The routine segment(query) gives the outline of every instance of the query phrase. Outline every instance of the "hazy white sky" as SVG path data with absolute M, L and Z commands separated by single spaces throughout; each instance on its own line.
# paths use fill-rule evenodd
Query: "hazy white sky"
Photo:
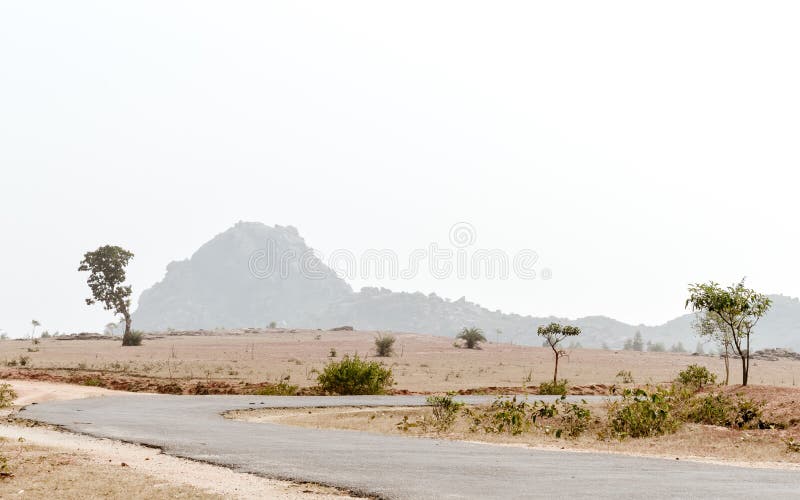
M 135 295 L 162 278 L 167 262 L 188 257 L 200 245 L 240 219 L 296 226 L 309 244 L 326 254 L 336 249 L 392 248 L 402 256 L 431 242 L 446 243 L 451 224 L 469 221 L 478 230 L 476 246 L 506 250 L 534 249 L 553 274 L 551 280 L 437 280 L 424 273 L 411 280 L 359 280 L 353 285 L 378 284 L 397 290 L 422 290 L 523 314 L 579 316 L 603 313 L 628 322 L 658 323 L 682 313 L 687 283 L 711 279 L 729 283 L 746 275 L 751 285 L 768 292 L 800 296 L 796 171 L 800 162 L 800 5 L 796 2 L 255 2 L 22 2 L 0 3 L 0 328 L 16 336 L 28 333 L 32 317 L 52 331 L 98 330 L 112 317 L 98 306 L 85 307 L 85 277 L 76 271 L 83 252 L 111 242 L 136 253 L 129 272 Z

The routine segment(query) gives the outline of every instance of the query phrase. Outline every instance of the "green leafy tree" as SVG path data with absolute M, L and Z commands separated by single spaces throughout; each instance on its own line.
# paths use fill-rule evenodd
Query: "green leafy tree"
M 86 253 L 77 270 L 90 273 L 87 283 L 92 293 L 92 297 L 86 299 L 86 305 L 92 305 L 99 302 L 103 304 L 105 309 L 114 311 L 114 313 L 122 316 L 125 323 L 125 328 L 122 342 L 122 346 L 137 345 L 131 330 L 130 301 L 132 290 L 130 285 L 124 285 L 126 278 L 125 268 L 134 254 L 118 246 L 105 245 L 94 251 Z
M 581 329 L 577 327 L 569 325 L 563 325 L 554 322 L 547 325 L 538 327 L 537 334 L 545 339 L 545 341 L 552 350 L 555 356 L 555 361 L 553 383 L 557 383 L 557 375 L 559 359 L 568 352 L 561 349 L 559 345 L 565 338 L 576 336 L 581 333 Z
M 465 327 L 457 336 L 456 338 L 464 341 L 465 345 L 468 349 L 473 349 L 477 348 L 480 342 L 486 342 L 486 338 L 483 334 L 483 331 L 479 328 L 474 327 L 470 328 Z
M 685 302 L 687 308 L 690 304 L 693 310 L 706 312 L 717 325 L 724 331 L 730 334 L 730 341 L 736 354 L 740 357 L 742 365 L 742 385 L 746 386 L 748 382 L 750 353 L 750 338 L 753 329 L 761 318 L 770 309 L 772 302 L 767 296 L 745 287 L 743 280 L 738 283 L 724 288 L 712 281 L 704 284 L 694 284 L 689 286 L 689 297 Z

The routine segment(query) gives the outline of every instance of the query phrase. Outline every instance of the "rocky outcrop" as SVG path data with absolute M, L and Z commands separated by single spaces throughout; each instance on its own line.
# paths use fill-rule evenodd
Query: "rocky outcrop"
M 352 289 L 331 270 L 314 259 L 311 250 L 293 227 L 269 226 L 260 223 L 240 222 L 202 246 L 187 260 L 169 263 L 163 280 L 141 294 L 138 307 L 133 317 L 137 329 L 146 330 L 231 328 L 265 326 L 273 322 L 280 326 L 311 326 L 308 320 L 330 304 L 352 294 Z

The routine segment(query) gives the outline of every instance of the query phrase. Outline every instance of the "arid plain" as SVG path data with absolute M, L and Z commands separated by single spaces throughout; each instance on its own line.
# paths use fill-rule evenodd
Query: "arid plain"
M 393 370 L 395 392 L 432 393 L 481 391 L 491 393 L 534 391 L 539 383 L 552 379 L 553 354 L 546 348 L 487 342 L 478 349 L 456 348 L 453 338 L 414 334 L 396 334 L 395 354 L 389 357 L 376 358 L 374 340 L 379 332 L 305 330 L 255 329 L 209 332 L 181 332 L 149 335 L 139 347 L 121 347 L 116 339 L 88 340 L 49 338 L 34 344 L 29 340 L 0 340 L 0 372 L 4 377 L 69 382 L 133 391 L 175 393 L 179 387 L 183 393 L 212 392 L 247 392 L 246 387 L 282 381 L 304 388 L 315 386 L 317 373 L 330 361 L 354 354 L 383 362 Z M 571 349 L 559 365 L 559 377 L 568 379 L 575 393 L 598 394 L 621 382 L 618 372 L 629 371 L 637 384 L 670 382 L 679 371 L 692 363 L 705 366 L 722 380 L 725 367 L 718 355 L 579 349 Z M 751 360 L 751 384 L 792 387 L 800 383 L 800 361 L 780 359 L 775 361 Z M 741 383 L 738 358 L 731 358 L 730 384 Z

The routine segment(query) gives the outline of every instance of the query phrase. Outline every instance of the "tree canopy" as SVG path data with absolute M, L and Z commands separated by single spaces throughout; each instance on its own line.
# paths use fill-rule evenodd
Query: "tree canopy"
M 579 327 L 568 325 L 563 325 L 553 322 L 545 326 L 539 326 L 537 330 L 537 334 L 545 339 L 546 344 L 551 348 L 555 356 L 555 362 L 553 384 L 557 383 L 557 374 L 559 358 L 567 353 L 559 347 L 560 342 L 568 337 L 580 335 L 581 331 Z
M 744 279 L 738 283 L 724 288 L 714 281 L 702 284 L 694 284 L 689 286 L 689 297 L 685 302 L 686 307 L 692 306 L 692 310 L 707 313 L 709 323 L 707 331 L 713 331 L 712 325 L 720 328 L 729 339 L 736 353 L 742 360 L 742 385 L 747 385 L 749 372 L 750 336 L 754 327 L 771 306 L 772 302 L 767 296 L 745 286 Z
M 101 303 L 106 310 L 112 310 L 116 314 L 122 315 L 125 322 L 125 332 L 123 336 L 123 345 L 132 345 L 130 307 L 130 300 L 132 289 L 130 285 L 124 285 L 126 278 L 126 267 L 134 254 L 118 246 L 105 245 L 94 251 L 85 253 L 78 269 L 81 272 L 90 272 L 87 283 L 93 295 L 85 300 L 87 305 Z

